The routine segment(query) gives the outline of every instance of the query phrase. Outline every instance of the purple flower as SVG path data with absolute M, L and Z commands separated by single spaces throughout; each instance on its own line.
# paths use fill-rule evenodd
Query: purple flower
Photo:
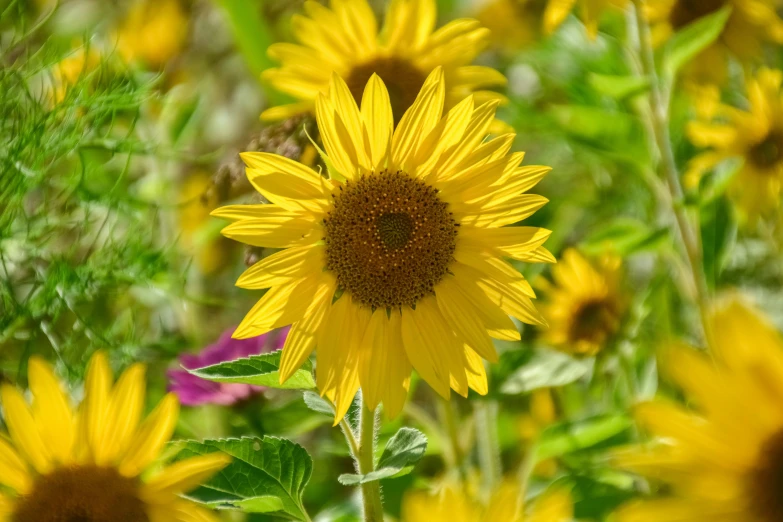
M 208 346 L 197 354 L 184 354 L 179 357 L 180 364 L 186 369 L 195 369 L 271 351 L 282 348 L 289 328 L 284 328 L 257 337 L 246 339 L 232 339 L 233 328 L 224 332 L 216 343 Z M 181 369 L 173 369 L 166 372 L 170 381 L 168 390 L 177 394 L 182 405 L 193 406 L 208 404 L 231 405 L 248 397 L 252 394 L 262 391 L 262 387 L 244 384 L 218 383 L 204 380 Z

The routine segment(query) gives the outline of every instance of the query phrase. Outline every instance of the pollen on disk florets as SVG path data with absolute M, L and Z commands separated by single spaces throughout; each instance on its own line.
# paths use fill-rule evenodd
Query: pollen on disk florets
M 137 481 L 120 475 L 115 469 L 95 466 L 63 467 L 37 479 L 31 492 L 22 498 L 10 518 L 11 522 L 69 522 L 74 521 L 97 522 L 148 522 L 145 505 L 138 495 Z
M 327 263 L 326 268 L 335 273 L 340 287 L 351 294 L 356 301 L 373 308 L 393 308 L 405 305 L 412 306 L 421 298 L 433 292 L 433 288 L 445 275 L 453 258 L 458 225 L 449 211 L 447 204 L 438 197 L 436 189 L 403 172 L 384 170 L 349 181 L 333 194 L 333 207 L 324 219 Z

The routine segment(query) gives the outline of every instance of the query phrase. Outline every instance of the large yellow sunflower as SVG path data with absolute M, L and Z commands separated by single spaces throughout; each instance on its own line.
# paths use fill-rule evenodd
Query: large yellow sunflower
M 544 323 L 530 300 L 535 296 L 529 284 L 503 257 L 530 262 L 555 261 L 542 245 L 551 232 L 537 227 L 507 226 L 525 219 L 548 201 L 539 195 L 524 194 L 550 170 L 547 166 L 519 166 L 523 153 L 508 154 L 515 135 L 507 134 L 485 141 L 498 101 L 477 104 L 471 95 L 441 117 L 447 90 L 442 68 L 435 69 L 426 80 L 418 96 L 395 130 L 390 96 L 381 78 L 374 74 L 366 86 L 359 109 L 347 84 L 334 74 L 327 95 L 318 94 L 315 114 L 331 168 L 331 179 L 286 158 L 266 153 L 244 153 L 249 181 L 273 204 L 222 207 L 212 214 L 236 221 L 222 231 L 226 236 L 256 246 L 285 248 L 246 270 L 236 285 L 252 289 L 271 288 L 241 322 L 234 336 L 247 338 L 293 322 L 281 359 L 281 380 L 287 380 L 317 346 L 317 383 L 320 391 L 337 404 L 337 419 L 342 418 L 360 385 L 371 409 L 382 401 L 388 414 L 397 415 L 405 401 L 412 366 L 441 396 L 448 397 L 451 388 L 465 396 L 469 388 L 486 393 L 486 376 L 481 359 L 497 360 L 491 339 L 520 339 L 510 315 L 526 323 Z
M 29 383 L 33 399 L 31 408 L 17 388 L 3 383 L 0 393 L 9 438 L 0 437 L 0 511 L 0 522 L 51 522 L 74 521 L 105 522 L 208 522 L 218 520 L 206 510 L 178 496 L 195 487 L 228 464 L 231 458 L 220 452 L 179 462 L 142 481 L 139 476 L 149 468 L 173 433 L 178 413 L 178 402 L 173 394 L 167 395 L 145 421 L 141 422 L 145 391 L 144 366 L 137 364 L 128 369 L 113 387 L 111 374 L 106 357 L 99 352 L 91 359 L 85 385 L 85 397 L 80 411 L 74 412 L 50 366 L 36 356 L 29 360 Z
M 617 457 L 620 465 L 663 483 L 667 493 L 659 498 L 635 502 L 621 509 L 616 520 L 620 522 L 779 522 L 783 519 L 783 370 L 783 344 L 777 332 L 755 311 L 735 299 L 721 305 L 709 318 L 712 358 L 685 347 L 672 348 L 664 359 L 666 371 L 683 390 L 690 408 L 662 399 L 640 405 L 636 411 L 637 418 L 650 433 L 658 437 L 658 442 L 651 447 L 628 450 Z
M 573 505 L 569 494 L 562 490 L 553 490 L 542 495 L 527 513 L 520 499 L 519 486 L 510 481 L 506 481 L 495 491 L 486 507 L 480 505 L 469 498 L 464 492 L 453 486 L 446 486 L 437 493 L 417 492 L 409 493 L 404 497 L 401 522 L 571 522 L 573 515 Z
M 749 112 L 725 105 L 719 105 L 715 110 L 717 121 L 692 121 L 686 130 L 689 138 L 695 145 L 712 149 L 699 155 L 692 160 L 686 173 L 686 183 L 692 186 L 696 184 L 702 175 L 723 160 L 732 157 L 742 158 L 743 163 L 730 188 L 730 194 L 745 213 L 752 216 L 779 206 L 783 176 L 783 93 L 781 89 L 782 71 L 763 69 L 748 83 Z
M 783 22 L 776 13 L 777 4 L 776 0 L 651 0 L 646 3 L 645 14 L 652 26 L 654 44 L 659 45 L 669 39 L 673 33 L 705 16 L 716 12 L 724 6 L 730 5 L 732 9 L 730 16 L 718 40 L 693 59 L 688 66 L 687 74 L 693 80 L 706 83 L 723 82 L 726 76 L 727 59 L 730 54 L 744 63 L 762 56 L 762 43 L 783 44 Z
M 354 99 L 358 103 L 371 74 L 378 74 L 386 85 L 390 96 L 394 121 L 398 122 L 417 96 L 428 74 L 437 66 L 443 67 L 446 85 L 445 101 L 447 110 L 473 92 L 477 104 L 492 100 L 506 100 L 502 95 L 485 89 L 504 85 L 506 80 L 502 74 L 489 67 L 469 65 L 487 44 L 489 32 L 473 19 L 458 19 L 435 31 L 436 13 L 436 0 L 392 0 L 386 13 L 384 26 L 380 32 L 373 12 L 366 0 L 331 0 L 331 10 L 312 0 L 305 3 L 306 16 L 294 15 L 293 32 L 300 44 L 280 43 L 269 46 L 269 56 L 281 63 L 281 67 L 265 71 L 264 77 L 273 87 L 301 101 L 293 104 L 271 108 L 262 114 L 262 119 L 271 120 L 287 118 L 299 113 L 313 110 L 316 95 L 327 92 L 332 74 L 336 73 L 345 80 Z
M 620 291 L 621 260 L 615 256 L 605 256 L 594 266 L 575 249 L 568 249 L 563 254 L 561 262 L 552 268 L 553 284 L 542 279 L 535 282 L 545 293 L 546 303 L 542 309 L 543 314 L 551 327 L 544 333 L 546 339 L 555 346 L 565 351 L 581 355 L 595 355 L 614 334 L 619 330 L 626 303 Z

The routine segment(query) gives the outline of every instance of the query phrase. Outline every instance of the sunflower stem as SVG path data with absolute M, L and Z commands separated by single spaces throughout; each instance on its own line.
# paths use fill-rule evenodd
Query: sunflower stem
M 363 476 L 375 470 L 374 453 L 374 447 L 376 435 L 376 413 L 369 409 L 365 402 L 361 409 L 360 430 L 360 436 L 357 462 L 360 472 Z M 379 480 L 362 484 L 361 488 L 363 500 L 364 522 L 383 522 L 384 518 L 382 501 Z
M 649 24 L 643 13 L 645 0 L 633 0 L 634 14 L 638 35 L 638 48 L 643 73 L 650 81 L 649 103 L 650 109 L 648 114 L 661 166 L 671 198 L 670 201 L 686 256 L 693 282 L 696 302 L 699 310 L 705 337 L 709 334 L 706 321 L 706 312 L 709 292 L 703 267 L 701 238 L 688 213 L 685 204 L 685 199 L 672 147 L 668 121 L 669 107 L 663 95 L 663 89 L 657 74 Z
M 458 413 L 455 406 L 451 401 L 438 396 L 437 408 L 440 421 L 443 425 L 446 434 L 445 438 L 448 442 L 447 450 L 444 454 L 448 466 L 457 471 L 460 481 L 464 485 L 466 481 L 466 474 L 464 466 L 464 456 L 459 438 L 459 424 Z
M 490 401 L 475 401 L 474 406 L 478 460 L 480 465 L 482 485 L 482 493 L 488 497 L 498 484 L 502 473 L 497 428 L 497 403 Z

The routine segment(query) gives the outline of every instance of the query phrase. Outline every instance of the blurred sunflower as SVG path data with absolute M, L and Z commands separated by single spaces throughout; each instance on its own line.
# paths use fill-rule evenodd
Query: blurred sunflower
M 779 207 L 783 174 L 783 94 L 781 90 L 782 72 L 776 70 L 762 69 L 748 83 L 749 112 L 725 105 L 718 105 L 715 111 L 718 120 L 714 122 L 694 121 L 689 123 L 687 130 L 688 137 L 697 146 L 712 149 L 697 156 L 692 160 L 685 175 L 686 185 L 696 186 L 702 175 L 726 158 L 741 157 L 743 163 L 730 188 L 730 195 L 747 215 L 752 216 Z
M 180 243 L 189 255 L 193 255 L 200 271 L 205 274 L 213 274 L 226 265 L 230 258 L 231 252 L 225 239 L 220 237 L 205 237 L 204 228 L 209 220 L 210 211 L 218 205 L 218 196 L 215 190 L 210 190 L 212 186 L 211 176 L 206 171 L 195 171 L 184 180 L 180 189 L 182 200 L 178 213 L 181 235 Z
M 725 81 L 727 72 L 727 59 L 730 54 L 742 62 L 748 62 L 761 56 L 763 43 L 783 44 L 783 22 L 776 12 L 777 4 L 776 0 L 652 0 L 646 3 L 645 14 L 652 26 L 653 43 L 657 46 L 662 44 L 670 38 L 673 33 L 705 16 L 715 13 L 725 6 L 731 6 L 732 10 L 728 20 L 716 43 L 708 47 L 689 63 L 686 74 L 691 79 L 701 83 L 721 83 Z
M 437 67 L 427 78 L 418 97 L 395 128 L 389 92 L 378 75 L 371 76 L 358 109 L 348 85 L 334 73 L 327 95 L 316 96 L 316 117 L 330 165 L 331 179 L 286 158 L 266 153 L 243 153 L 250 182 L 273 204 L 222 207 L 212 214 L 236 221 L 222 231 L 228 237 L 256 246 L 286 248 L 249 268 L 236 283 L 242 288 L 269 290 L 243 320 L 234 335 L 241 338 L 259 335 L 273 328 L 293 323 L 282 354 L 280 376 L 283 382 L 307 359 L 317 343 L 317 385 L 337 406 L 336 421 L 342 418 L 360 385 L 370 409 L 383 402 L 389 416 L 398 415 L 405 401 L 412 367 L 443 397 L 449 397 L 450 388 L 465 396 L 470 388 L 486 394 L 487 380 L 481 359 L 498 360 L 491 338 L 520 339 L 519 333 L 508 314 L 533 325 L 544 322 L 532 303 L 533 292 L 528 282 L 502 257 L 531 262 L 555 261 L 542 245 L 551 232 L 537 227 L 506 226 L 527 218 L 548 201 L 541 196 L 526 194 L 551 168 L 538 166 L 520 167 L 523 153 L 508 154 L 515 135 L 502 135 L 485 142 L 498 102 L 494 100 L 478 105 L 470 95 L 441 118 L 446 95 L 444 71 Z
M 140 62 L 151 69 L 159 69 L 180 53 L 185 43 L 188 32 L 188 20 L 187 16 L 178 0 L 139 0 L 134 3 L 116 33 L 117 48 L 121 56 L 128 62 Z
M 17 389 L 9 384 L 2 384 L 0 395 L 10 439 L 0 438 L 0 485 L 9 488 L 0 494 L 0 521 L 17 522 L 50 522 L 84 520 L 95 522 L 175 522 L 212 521 L 217 520 L 209 512 L 178 496 L 197 486 L 229 463 L 231 457 L 217 453 L 181 461 L 142 481 L 139 476 L 149 468 L 173 433 L 178 414 L 178 403 L 174 395 L 167 395 L 144 422 L 140 422 L 144 405 L 145 387 L 143 365 L 137 364 L 128 369 L 113 387 L 111 372 L 105 356 L 99 352 L 90 361 L 85 384 L 85 397 L 81 410 L 74 412 L 50 366 L 35 356 L 29 361 L 29 381 L 33 399 L 31 408 Z
M 492 496 L 486 508 L 480 506 L 457 488 L 452 486 L 445 487 L 435 495 L 424 492 L 409 493 L 404 497 L 402 509 L 402 522 L 493 522 L 571 522 L 573 515 L 573 508 L 570 495 L 560 490 L 546 493 L 538 499 L 529 514 L 524 512 L 518 485 L 506 480 Z
M 541 28 L 541 23 L 546 5 L 546 0 L 491 0 L 481 6 L 475 17 L 484 27 L 490 29 L 490 40 L 493 47 L 504 52 L 513 53 L 521 47 L 531 44 L 540 38 Z
M 84 47 L 80 47 L 75 49 L 67 56 L 54 66 L 52 72 L 52 89 L 48 93 L 53 104 L 59 104 L 64 100 L 68 91 L 82 78 L 86 75 L 94 72 L 99 65 L 100 61 L 100 55 L 94 48 Z
M 586 29 L 588 36 L 592 39 L 597 38 L 599 20 L 604 11 L 610 7 L 623 8 L 627 5 L 627 0 L 548 0 L 546 9 L 544 13 L 544 29 L 546 33 L 551 34 L 562 24 L 574 8 L 578 1 L 580 18 Z
M 536 283 L 545 293 L 547 302 L 541 310 L 551 327 L 543 334 L 549 342 L 562 350 L 579 355 L 594 355 L 600 351 L 611 337 L 616 334 L 620 327 L 626 304 L 620 290 L 621 259 L 612 255 L 604 256 L 595 267 L 575 249 L 569 249 L 564 252 L 560 263 L 552 267 L 553 284 L 541 278 Z
M 472 92 L 478 105 L 490 100 L 505 101 L 505 96 L 484 89 L 505 85 L 504 75 L 489 67 L 469 65 L 488 43 L 489 31 L 475 20 L 463 19 L 453 21 L 436 31 L 436 0 L 392 0 L 385 17 L 385 25 L 379 33 L 374 13 L 366 0 L 333 0 L 329 9 L 314 1 L 305 2 L 307 17 L 296 14 L 293 18 L 294 36 L 301 44 L 278 43 L 269 47 L 268 55 L 281 63 L 281 67 L 267 70 L 263 76 L 273 87 L 300 100 L 296 103 L 267 109 L 261 116 L 265 120 L 284 119 L 300 113 L 312 111 L 317 94 L 327 92 L 332 74 L 336 73 L 345 80 L 354 99 L 358 104 L 371 74 L 378 74 L 387 87 L 390 97 L 394 122 L 398 122 L 415 100 L 428 74 L 437 66 L 443 67 L 447 91 L 445 101 L 447 111 Z
M 696 412 L 663 399 L 637 406 L 636 417 L 649 432 L 660 438 L 652 448 L 629 449 L 616 456 L 619 465 L 664 483 L 671 492 L 663 498 L 637 501 L 620 509 L 617 518 L 618 522 L 681 522 L 711 520 L 723 522 L 779 522 L 783 516 L 783 368 L 783 344 L 777 332 L 754 310 L 734 299 L 720 305 L 710 318 L 712 359 L 686 347 L 672 348 L 664 359 L 664 369 L 683 390 L 688 403 L 694 405 Z

